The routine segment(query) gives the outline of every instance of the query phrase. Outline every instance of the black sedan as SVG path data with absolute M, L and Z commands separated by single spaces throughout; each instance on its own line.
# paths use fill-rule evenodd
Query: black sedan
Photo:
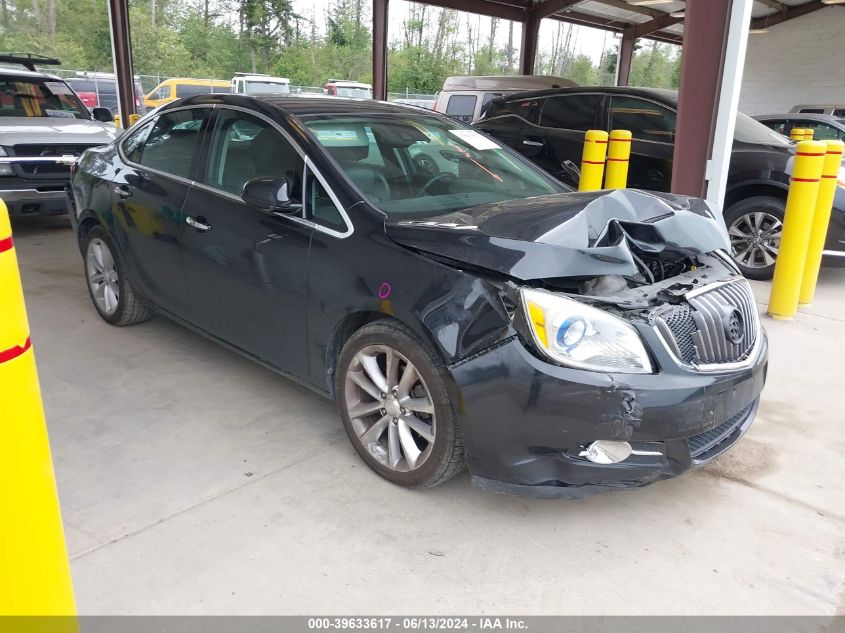
M 359 456 L 382 477 L 410 489 L 436 485 L 468 466 L 476 484 L 500 490 L 547 496 L 579 496 L 597 491 L 644 485 L 703 464 L 735 443 L 752 422 L 765 378 L 768 349 L 748 284 L 725 253 L 729 242 L 707 203 L 697 199 L 632 191 L 576 193 L 488 137 L 436 113 L 381 102 L 326 98 L 209 95 L 173 102 L 142 119 L 119 142 L 84 154 L 72 180 L 73 215 L 92 303 L 105 322 L 123 326 L 143 321 L 156 311 L 336 400 L 343 423 Z
M 620 87 L 578 87 L 518 93 L 494 99 L 476 126 L 518 151 L 569 184 L 577 182 L 577 170 L 573 168 L 580 161 L 585 131 L 589 129 L 627 129 L 633 133 L 629 178 L 630 187 L 656 191 L 669 191 L 671 179 L 678 93 L 668 90 Z M 730 234 L 733 255 L 745 277 L 757 279 L 771 279 L 779 246 L 794 148 L 788 139 L 740 113 L 737 117 L 724 208 L 724 220 Z M 844 182 L 837 190 L 826 248 L 825 265 L 845 265 L 845 186 Z

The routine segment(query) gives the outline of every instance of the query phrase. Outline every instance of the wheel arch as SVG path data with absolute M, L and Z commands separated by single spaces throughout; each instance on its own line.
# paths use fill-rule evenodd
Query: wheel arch
M 724 208 L 726 210 L 739 201 L 752 197 L 759 196 L 770 196 L 779 198 L 785 201 L 788 193 L 788 188 L 786 184 L 770 181 L 755 181 L 753 182 L 748 182 L 737 185 L 727 192 L 725 199 Z

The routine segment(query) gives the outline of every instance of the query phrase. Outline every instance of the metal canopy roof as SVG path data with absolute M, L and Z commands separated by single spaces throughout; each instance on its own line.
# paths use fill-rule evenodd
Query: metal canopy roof
M 681 0 L 656 1 L 652 0 L 414 0 L 426 4 L 517 21 L 525 21 L 529 12 L 538 12 L 540 17 L 559 20 L 628 34 L 635 37 L 643 37 L 678 44 L 682 43 L 685 2 Z M 765 28 L 828 6 L 820 0 L 755 0 L 752 11 L 751 29 Z

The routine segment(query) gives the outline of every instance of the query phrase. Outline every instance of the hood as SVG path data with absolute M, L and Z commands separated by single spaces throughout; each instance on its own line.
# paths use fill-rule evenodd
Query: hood
M 633 275 L 638 273 L 637 259 L 644 256 L 687 257 L 727 248 L 729 244 L 723 223 L 703 199 L 631 190 L 606 191 L 558 194 L 478 206 L 449 214 L 410 220 L 391 218 L 385 223 L 388 237 L 398 243 L 416 250 L 476 267 L 498 272 L 524 281 L 560 277 L 592 277 L 600 275 Z
M 116 130 L 114 124 L 80 119 L 66 119 L 55 117 L 0 117 L 0 145 L 7 146 L 18 144 L 58 144 L 75 143 L 86 144 L 109 143 L 115 138 Z

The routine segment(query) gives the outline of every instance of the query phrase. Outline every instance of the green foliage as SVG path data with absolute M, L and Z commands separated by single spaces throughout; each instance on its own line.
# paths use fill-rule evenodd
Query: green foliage
M 371 0 L 333 0 L 323 16 L 312 8 L 307 16 L 295 13 L 291 0 L 129 0 L 134 69 L 137 74 L 154 76 L 145 81 L 144 89 L 151 89 L 157 75 L 228 79 L 237 71 L 263 72 L 290 78 L 294 85 L 322 86 L 329 77 L 371 82 Z M 505 20 L 491 21 L 472 15 L 412 3 L 401 33 L 394 32 L 387 61 L 390 92 L 437 93 L 448 75 L 516 73 L 518 36 Z M 111 71 L 111 49 L 105 0 L 3 0 L 6 10 L 0 13 L 0 50 L 28 51 L 60 57 L 65 68 Z M 571 33 L 559 30 L 554 51 L 539 58 L 537 72 L 562 75 L 582 85 L 613 82 L 617 53 L 609 52 L 595 65 L 589 56 L 574 54 Z M 677 88 L 681 55 L 675 47 L 644 41 L 636 47 L 631 76 L 631 84 Z M 497 46 L 491 32 L 508 35 L 506 46 Z

